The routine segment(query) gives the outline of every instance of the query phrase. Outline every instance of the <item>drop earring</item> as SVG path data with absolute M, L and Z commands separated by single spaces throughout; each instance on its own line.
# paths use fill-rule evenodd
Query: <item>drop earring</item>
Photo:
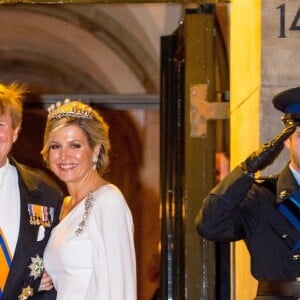
M 97 155 L 94 155 L 92 159 L 93 166 L 92 169 L 95 170 L 97 169 L 98 157 Z

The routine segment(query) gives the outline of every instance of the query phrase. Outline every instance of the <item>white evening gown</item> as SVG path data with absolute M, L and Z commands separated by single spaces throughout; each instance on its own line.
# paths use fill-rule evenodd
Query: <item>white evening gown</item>
M 122 194 L 115 185 L 106 184 L 92 194 L 95 200 L 81 235 L 76 236 L 75 232 L 82 219 L 84 211 L 84 201 L 82 201 L 52 230 L 51 235 L 44 253 L 44 261 L 45 269 L 53 280 L 54 287 L 57 291 L 57 300 L 136 300 L 136 267 L 133 232 L 133 223 L 131 213 Z

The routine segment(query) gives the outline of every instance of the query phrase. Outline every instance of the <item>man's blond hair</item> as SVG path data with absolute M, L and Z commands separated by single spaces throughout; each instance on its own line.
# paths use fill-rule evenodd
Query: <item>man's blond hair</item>
M 13 129 L 15 129 L 20 126 L 21 126 L 22 121 L 23 107 L 23 103 L 24 95 L 27 91 L 26 85 L 24 84 L 12 83 L 8 85 L 6 85 L 0 84 L 0 114 L 5 114 L 7 111 L 10 116 L 12 121 L 12 125 Z

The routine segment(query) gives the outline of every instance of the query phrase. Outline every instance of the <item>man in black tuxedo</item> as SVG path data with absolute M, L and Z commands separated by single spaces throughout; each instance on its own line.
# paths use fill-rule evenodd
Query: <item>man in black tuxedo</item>
M 21 127 L 22 117 L 22 104 L 25 88 L 21 85 L 14 83 L 7 86 L 0 84 L 0 300 L 55 299 L 55 290 L 48 291 L 41 287 L 41 282 L 43 271 L 43 252 L 50 235 L 51 230 L 58 222 L 62 197 L 62 193 L 59 191 L 38 172 L 16 162 L 9 154 L 13 144 L 17 139 Z

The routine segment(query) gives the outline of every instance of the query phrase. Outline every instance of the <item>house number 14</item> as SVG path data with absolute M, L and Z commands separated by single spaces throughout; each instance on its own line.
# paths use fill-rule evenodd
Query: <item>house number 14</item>
M 286 16 L 285 7 L 285 3 L 277 7 L 278 11 L 279 9 L 280 17 L 280 27 L 279 38 L 286 38 L 285 18 Z M 292 21 L 290 26 L 288 30 L 291 31 L 300 31 L 300 8 L 299 8 L 293 20 Z

